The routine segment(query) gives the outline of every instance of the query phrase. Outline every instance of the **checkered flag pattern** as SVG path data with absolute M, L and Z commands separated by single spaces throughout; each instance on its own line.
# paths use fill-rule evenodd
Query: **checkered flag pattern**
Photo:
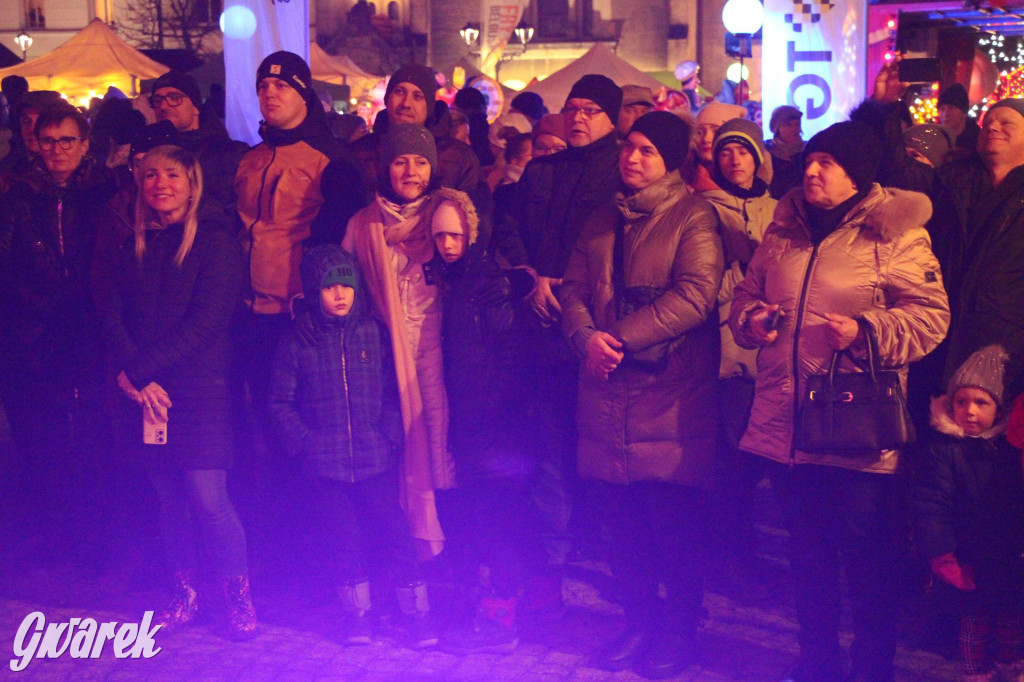
M 834 5 L 833 0 L 794 0 L 793 5 L 794 13 L 785 13 L 785 21 L 790 24 L 795 32 L 801 32 L 804 24 L 811 24 L 819 22 L 823 14 L 831 10 Z

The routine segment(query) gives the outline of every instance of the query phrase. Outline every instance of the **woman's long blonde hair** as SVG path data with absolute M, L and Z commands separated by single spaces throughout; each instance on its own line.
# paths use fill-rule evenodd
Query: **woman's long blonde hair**
M 184 219 L 184 230 L 182 240 L 174 259 L 174 264 L 180 268 L 193 245 L 198 227 L 198 208 L 202 194 L 203 182 L 201 168 L 195 156 L 188 151 L 174 145 L 161 145 L 150 150 L 136 167 L 135 178 L 138 191 L 135 207 L 135 255 L 140 262 L 145 252 L 145 231 L 155 223 L 159 225 L 160 221 L 157 212 L 148 205 L 142 191 L 143 179 L 146 168 L 159 161 L 167 161 L 180 167 L 185 173 L 188 179 L 190 190 L 190 201 Z

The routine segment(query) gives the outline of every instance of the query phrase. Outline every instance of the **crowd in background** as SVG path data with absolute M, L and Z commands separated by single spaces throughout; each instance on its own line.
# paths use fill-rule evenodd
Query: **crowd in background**
M 939 123 L 912 125 L 895 65 L 884 66 L 869 97 L 843 120 L 803 141 L 801 110 L 789 104 L 773 110 L 763 133 L 759 107 L 701 96 L 698 64 L 679 64 L 680 90 L 657 93 L 592 73 L 578 80 L 563 103 L 523 92 L 490 124 L 483 93 L 466 87 L 446 106 L 432 68 L 411 63 L 392 74 L 374 124 L 326 110 L 299 55 L 276 51 L 253 74 L 262 117 L 259 145 L 233 142 L 224 128 L 222 89 L 205 100 L 192 76 L 172 70 L 153 83 L 144 105 L 111 95 L 86 115 L 54 94 L 4 78 L 9 148 L 0 162 L 0 408 L 16 449 L 3 463 L 4 490 L 22 553 L 34 560 L 68 563 L 93 576 L 157 563 L 173 574 L 172 599 L 153 621 L 169 630 L 189 626 L 219 601 L 228 637 L 257 637 L 259 590 L 316 570 L 337 594 L 345 643 L 369 644 L 384 614 L 393 615 L 406 645 L 462 653 L 514 651 L 523 622 L 561 614 L 564 565 L 584 553 L 608 560 L 625 617 L 622 631 L 591 657 L 590 665 L 661 679 L 679 674 L 700 651 L 703 590 L 713 561 L 753 565 L 757 548 L 752 490 L 768 479 L 788 529 L 801 657 L 779 678 L 799 682 L 892 681 L 902 586 L 926 590 L 957 614 L 964 680 L 1022 680 L 1024 553 L 1024 312 L 1024 99 L 1000 100 L 976 123 L 963 85 L 951 84 L 939 97 Z M 872 363 L 899 376 L 918 437 L 902 448 L 821 448 L 806 443 L 803 422 L 809 384 L 829 371 L 869 372 Z M 441 578 L 458 586 L 450 614 L 431 610 L 430 584 Z M 838 640 L 845 588 L 854 636 L 847 658 Z M 155 524 L 162 545 L 145 541 Z

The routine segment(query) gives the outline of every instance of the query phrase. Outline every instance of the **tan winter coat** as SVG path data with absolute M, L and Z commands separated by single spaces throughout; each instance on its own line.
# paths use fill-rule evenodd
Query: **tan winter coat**
M 630 197 L 616 196 L 617 201 L 598 210 L 590 217 L 571 255 L 560 297 L 563 309 L 563 331 L 568 339 L 588 328 L 606 331 L 624 343 L 627 352 L 649 360 L 667 355 L 667 366 L 656 374 L 622 365 L 605 382 L 580 369 L 578 420 L 579 432 L 578 467 L 582 477 L 622 484 L 638 481 L 665 481 L 705 488 L 710 482 L 717 419 L 715 389 L 719 360 L 716 301 L 723 270 L 723 258 L 715 214 L 706 202 L 689 193 L 676 171 Z M 666 290 L 654 301 L 617 320 L 612 268 L 616 226 L 624 224 L 623 266 L 625 287 L 643 286 Z
M 792 448 L 795 416 L 808 375 L 825 373 L 833 353 L 826 337 L 825 313 L 835 313 L 863 320 L 875 331 L 883 367 L 900 369 L 905 377 L 907 363 L 920 359 L 940 344 L 948 329 L 950 314 L 938 264 L 923 226 L 932 213 L 929 199 L 920 193 L 882 188 L 875 183 L 868 194 L 816 248 L 810 240 L 802 189 L 793 190 L 779 202 L 773 223 L 748 268 L 746 277 L 736 290 L 729 324 L 738 343 L 745 347 L 756 347 L 747 325 L 748 315 L 765 304 L 780 304 L 784 313 L 778 323 L 779 338 L 759 350 L 755 401 L 748 427 L 739 446 L 744 450 L 783 463 L 832 465 L 855 470 L 892 473 L 898 464 L 898 451 L 888 451 L 857 457 L 800 452 Z M 861 371 L 845 356 L 839 371 Z
M 743 280 L 745 269 L 771 223 L 777 202 L 767 191 L 762 196 L 745 199 L 733 195 L 723 189 L 717 188 L 700 192 L 700 196 L 711 203 L 719 219 L 725 256 L 726 268 L 718 298 L 719 310 L 719 323 L 722 347 L 722 355 L 719 374 L 720 378 L 745 377 L 752 379 L 756 376 L 756 349 L 745 349 L 736 344 L 728 324 L 735 287 Z

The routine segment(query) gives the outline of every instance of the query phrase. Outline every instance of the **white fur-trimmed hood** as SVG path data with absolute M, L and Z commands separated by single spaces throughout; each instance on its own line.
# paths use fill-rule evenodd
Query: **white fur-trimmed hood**
M 894 242 L 908 230 L 923 227 L 932 216 L 931 200 L 922 193 L 891 188 L 884 188 L 876 183 L 870 189 L 867 196 L 849 212 L 842 222 L 842 226 L 858 223 L 875 234 L 881 242 Z M 799 186 L 786 194 L 779 202 L 774 218 L 777 224 L 789 226 L 807 223 L 803 190 Z
M 958 438 L 977 437 L 988 441 L 1006 431 L 1007 422 L 1006 415 L 1002 413 L 991 427 L 977 436 L 967 436 L 962 427 L 956 424 L 953 418 L 952 401 L 952 396 L 947 394 L 931 398 L 930 411 L 930 424 L 938 433 Z

